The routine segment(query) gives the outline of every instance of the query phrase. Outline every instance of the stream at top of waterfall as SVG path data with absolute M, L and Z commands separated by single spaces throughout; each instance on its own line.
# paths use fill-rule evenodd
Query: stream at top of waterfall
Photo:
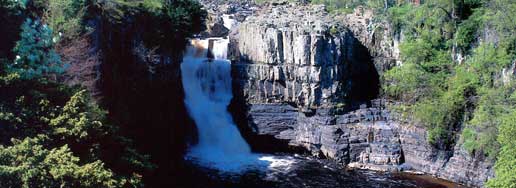
M 252 153 L 249 146 L 240 133 L 227 109 L 232 97 L 231 63 L 227 58 L 228 39 L 220 38 L 209 38 L 207 39 L 192 39 L 186 51 L 181 65 L 182 79 L 185 96 L 184 102 L 190 116 L 195 122 L 198 132 L 198 142 L 189 148 L 185 157 L 186 161 L 181 178 L 184 182 L 178 187 L 281 187 L 397 187 L 459 187 L 461 186 L 427 176 L 398 173 L 378 172 L 363 170 L 351 170 L 333 162 L 304 156 L 289 154 L 264 154 Z

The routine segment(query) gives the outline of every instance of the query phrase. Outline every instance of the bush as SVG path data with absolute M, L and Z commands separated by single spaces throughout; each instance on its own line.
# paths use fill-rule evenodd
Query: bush
M 465 51 L 470 48 L 470 45 L 476 40 L 476 36 L 477 32 L 481 29 L 483 20 L 484 11 L 481 9 L 476 11 L 468 18 L 468 19 L 459 24 L 454 40 L 455 40 L 457 47 L 464 51 Z
M 426 74 L 418 65 L 410 63 L 406 63 L 401 66 L 397 66 L 385 72 L 384 81 L 387 84 L 382 84 L 384 87 L 384 93 L 389 96 L 406 101 L 416 101 L 426 91 L 422 90 L 425 84 L 428 79 Z
M 15 55 L 11 52 L 14 47 L 16 42 L 19 38 L 20 26 L 24 21 L 22 13 L 23 7 L 24 6 L 20 1 L 4 0 L 0 0 L 0 22 L 2 25 L 0 28 L 0 58 L 4 58 L 13 59 Z M 5 68 L 1 66 L 4 64 L 0 64 L 0 68 Z
M 479 93 L 480 97 L 479 101 L 473 114 L 473 118 L 468 123 L 465 128 L 469 132 L 462 132 L 462 139 L 464 143 L 464 147 L 471 153 L 479 152 L 484 154 L 492 159 L 496 157 L 500 148 L 500 143 L 495 139 L 499 133 L 499 128 L 503 121 L 501 117 L 508 115 L 516 106 L 516 101 L 511 96 L 512 88 L 508 86 L 507 87 L 493 88 L 481 88 Z

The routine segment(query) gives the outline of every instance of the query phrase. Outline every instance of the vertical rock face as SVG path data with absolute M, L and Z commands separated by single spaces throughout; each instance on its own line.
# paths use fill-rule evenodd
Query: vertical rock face
M 287 141 L 290 145 L 303 147 L 314 155 L 329 158 L 341 163 L 354 167 L 386 171 L 401 170 L 413 170 L 427 173 L 467 185 L 482 186 L 486 179 L 493 176 L 492 163 L 481 158 L 471 156 L 458 145 L 451 151 L 436 150 L 426 142 L 426 129 L 407 122 L 395 119 L 386 108 L 384 100 L 370 100 L 377 97 L 379 88 L 379 74 L 397 64 L 399 55 L 398 44 L 402 37 L 395 34 L 386 23 L 376 23 L 371 21 L 373 17 L 372 13 L 364 10 L 358 10 L 354 13 L 346 16 L 328 15 L 323 6 L 292 4 L 277 4 L 269 7 L 264 7 L 253 16 L 248 17 L 239 27 L 230 34 L 230 54 L 234 86 L 234 103 L 240 104 L 241 108 L 232 108 L 234 117 L 242 117 L 240 125 L 250 129 L 252 135 L 265 135 L 280 140 Z
M 359 81 L 353 83 L 351 69 L 363 69 L 363 73 L 376 72 L 376 69 L 368 67 L 371 62 L 357 62 L 355 56 L 362 56 L 368 61 L 369 55 L 366 50 L 363 54 L 358 53 L 361 45 L 349 31 L 345 29 L 328 15 L 323 6 L 304 6 L 297 4 L 290 4 L 264 8 L 258 16 L 250 17 L 229 37 L 232 39 L 230 55 L 233 60 L 234 79 L 238 81 L 239 86 L 244 91 L 243 95 L 248 103 L 259 104 L 290 103 L 305 110 L 318 107 L 330 107 L 343 100 L 348 96 L 351 86 Z M 378 82 L 371 84 L 374 89 L 378 90 Z
M 240 87 L 244 88 L 244 95 L 249 103 L 291 103 L 297 106 L 306 108 L 330 105 L 343 97 L 341 81 L 345 67 L 344 62 L 344 42 L 346 33 L 333 35 L 329 33 L 329 21 L 320 20 L 316 18 L 325 18 L 324 7 L 318 6 L 311 7 L 295 8 L 295 4 L 264 9 L 260 17 L 250 17 L 240 25 L 237 32 L 232 37 L 232 54 L 234 73 L 234 79 L 239 81 Z M 301 19 L 291 19 L 297 17 L 294 13 L 310 15 Z

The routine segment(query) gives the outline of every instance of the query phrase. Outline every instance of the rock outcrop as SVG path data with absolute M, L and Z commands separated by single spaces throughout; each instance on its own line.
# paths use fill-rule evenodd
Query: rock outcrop
M 482 186 L 487 179 L 494 176 L 493 165 L 494 162 L 481 156 L 473 156 L 470 154 L 459 144 L 454 147 L 453 151 L 448 151 L 438 150 L 429 145 L 425 138 L 426 138 L 426 131 L 424 128 L 405 123 L 398 125 L 398 130 L 400 137 L 400 142 L 404 152 L 405 163 L 409 165 L 412 169 L 427 173 L 448 180 L 472 186 Z
M 353 34 L 363 45 L 367 47 L 369 51 L 374 58 L 374 63 L 379 73 L 381 73 L 400 63 L 400 55 L 399 46 L 400 42 L 403 38 L 403 33 L 397 30 L 387 22 L 375 19 L 374 18 L 374 14 L 372 10 L 362 8 L 358 6 L 352 14 L 348 14 L 342 17 L 336 18 L 343 22 L 345 26 L 351 30 Z
M 372 21 L 372 13 L 361 9 L 348 16 L 336 16 L 327 14 L 324 6 L 293 4 L 278 4 L 273 6 L 264 7 L 253 16 L 248 17 L 230 35 L 230 54 L 232 61 L 235 103 L 241 103 L 244 107 L 232 110 L 235 117 L 243 117 L 240 126 L 247 127 L 255 135 L 265 135 L 305 149 L 316 156 L 329 158 L 349 166 L 384 171 L 411 170 L 423 172 L 459 183 L 475 186 L 482 186 L 486 179 L 493 176 L 492 163 L 484 159 L 471 156 L 458 145 L 451 151 L 436 150 L 426 142 L 426 130 L 419 126 L 394 118 L 382 100 L 369 101 L 378 96 L 379 84 L 379 74 L 399 63 L 399 53 L 397 46 L 402 37 L 398 35 L 385 23 Z

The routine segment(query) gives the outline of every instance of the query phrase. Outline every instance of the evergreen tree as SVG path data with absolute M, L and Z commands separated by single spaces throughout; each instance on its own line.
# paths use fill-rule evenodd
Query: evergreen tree
M 24 78 L 29 79 L 45 75 L 58 73 L 57 74 L 64 72 L 65 66 L 61 61 L 59 56 L 53 48 L 54 42 L 51 29 L 46 25 L 36 20 L 28 19 L 21 25 L 21 39 L 16 44 L 16 46 L 13 51 L 16 54 L 16 58 L 12 64 L 8 65 L 8 71 L 12 73 L 17 73 Z

